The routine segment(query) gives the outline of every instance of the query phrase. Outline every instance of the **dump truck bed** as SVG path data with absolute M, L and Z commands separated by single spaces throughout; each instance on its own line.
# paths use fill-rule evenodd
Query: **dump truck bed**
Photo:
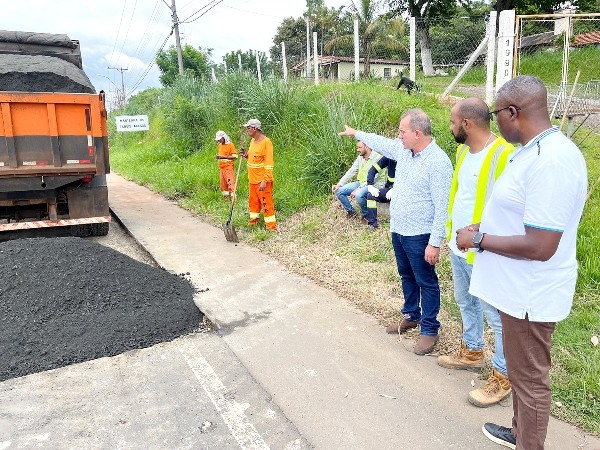
M 105 174 L 109 173 L 108 145 L 104 94 L 0 92 L 0 231 L 40 227 L 100 223 L 110 222 Z

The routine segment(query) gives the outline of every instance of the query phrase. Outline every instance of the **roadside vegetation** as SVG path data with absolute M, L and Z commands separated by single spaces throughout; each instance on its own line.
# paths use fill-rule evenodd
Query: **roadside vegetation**
M 299 82 L 266 81 L 261 84 L 251 75 L 234 73 L 213 84 L 189 78 L 177 78 L 168 88 L 147 90 L 132 98 L 126 107 L 112 114 L 149 114 L 151 131 L 119 135 L 114 129 L 114 120 L 110 120 L 111 165 L 117 173 L 162 194 L 216 226 L 225 222 L 229 204 L 222 201 L 219 189 L 214 137 L 217 130 L 225 130 L 238 146 L 247 144 L 245 133 L 241 126 L 248 118 L 259 117 L 275 148 L 275 201 L 281 232 L 275 235 L 247 228 L 247 176 L 243 169 L 238 186 L 238 198 L 233 221 L 241 239 L 280 259 L 289 268 L 337 291 L 382 323 L 397 319 L 402 301 L 400 285 L 385 220 L 379 231 L 370 234 L 358 221 L 348 221 L 343 211 L 332 198 L 330 189 L 356 157 L 355 140 L 336 136 L 344 124 L 394 137 L 401 113 L 410 108 L 421 107 L 432 116 L 434 137 L 454 162 L 455 145 L 449 130 L 449 105 L 439 102 L 435 97 L 421 94 L 409 95 L 378 83 L 304 85 Z M 590 195 L 581 224 L 578 251 L 580 274 L 573 311 L 568 319 L 558 324 L 554 337 L 552 381 L 553 414 L 600 436 L 600 348 L 591 342 L 592 335 L 600 335 L 600 260 L 596 253 L 600 245 L 600 188 L 596 189 L 600 176 L 600 133 L 582 129 L 574 137 L 588 163 Z M 452 296 L 452 279 L 446 251 L 439 266 L 443 295 L 441 342 L 437 349 L 442 353 L 456 351 L 460 339 L 460 318 Z M 488 343 L 494 342 L 490 332 Z

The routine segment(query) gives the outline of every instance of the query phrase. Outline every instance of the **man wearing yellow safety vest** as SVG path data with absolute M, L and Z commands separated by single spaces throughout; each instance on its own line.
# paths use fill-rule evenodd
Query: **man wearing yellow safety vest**
M 368 173 L 373 164 L 381 158 L 380 154 L 374 151 L 359 140 L 357 143 L 357 151 L 358 155 L 352 166 L 348 170 L 336 184 L 332 186 L 332 192 L 335 194 L 347 213 L 348 218 L 352 218 L 356 216 L 356 212 L 351 203 L 351 199 L 355 199 L 360 207 L 362 220 L 366 223 L 368 211 L 367 206 L 367 196 L 368 192 L 367 179 Z M 383 186 L 382 180 L 385 176 L 380 177 L 378 171 L 375 184 L 379 187 Z M 355 177 L 356 181 L 350 181 Z
M 248 224 L 252 226 L 258 224 L 262 211 L 266 229 L 270 231 L 277 231 L 277 226 L 275 214 L 273 195 L 273 184 L 274 180 L 273 173 L 274 164 L 273 149 L 273 145 L 270 139 L 263 134 L 261 122 L 258 119 L 254 118 L 248 121 L 244 126 L 247 133 L 252 139 L 247 153 L 240 153 L 243 157 L 247 158 L 248 176 L 249 182 L 249 220 Z
M 503 348 L 501 320 L 497 309 L 469 293 L 470 280 L 476 251 L 461 252 L 456 243 L 456 230 L 471 224 L 480 222 L 485 204 L 490 195 L 496 179 L 501 175 L 514 148 L 503 139 L 490 131 L 490 115 L 487 104 L 478 98 L 469 98 L 460 101 L 451 109 L 450 129 L 457 143 L 456 164 L 453 176 L 448 207 L 447 234 L 453 275 L 455 299 L 460 309 L 463 325 L 461 348 L 458 354 L 438 357 L 438 364 L 447 368 L 480 371 L 484 368 L 483 339 L 484 326 L 483 313 L 495 335 L 495 353 L 492 358 L 493 373 L 482 387 L 469 392 L 468 399 L 471 404 L 480 407 L 485 407 L 498 403 L 511 394 L 511 384 L 508 377 Z

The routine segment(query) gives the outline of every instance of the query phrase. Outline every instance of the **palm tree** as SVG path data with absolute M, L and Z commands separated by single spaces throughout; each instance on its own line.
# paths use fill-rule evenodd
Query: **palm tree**
M 368 78 L 370 71 L 370 61 L 375 51 L 379 50 L 392 51 L 396 52 L 401 51 L 406 51 L 406 46 L 400 41 L 405 34 L 405 23 L 401 18 L 389 19 L 379 14 L 379 2 L 375 0 L 361 0 L 357 3 L 353 0 L 349 9 L 359 22 L 359 43 L 361 56 L 364 56 L 364 75 Z M 332 48 L 339 47 L 351 47 L 354 39 L 353 33 L 332 38 L 325 45 L 325 49 L 328 53 Z

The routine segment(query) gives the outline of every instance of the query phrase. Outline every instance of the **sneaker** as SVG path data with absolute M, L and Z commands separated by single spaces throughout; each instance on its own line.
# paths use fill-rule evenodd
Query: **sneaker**
M 433 351 L 434 347 L 438 340 L 438 336 L 436 335 L 432 336 L 428 335 L 421 335 L 417 343 L 414 348 L 414 353 L 418 355 L 425 355 L 430 353 Z
M 516 439 L 512 432 L 512 428 L 508 428 L 504 427 L 491 423 L 485 423 L 482 428 L 483 434 L 489 439 L 494 442 L 504 446 L 512 449 L 516 449 Z
M 508 378 L 495 369 L 493 369 L 492 373 L 485 384 L 480 388 L 469 392 L 468 397 L 468 401 L 472 404 L 478 407 L 488 407 L 498 403 L 509 396 L 511 392 L 511 384 Z
M 472 371 L 477 372 L 481 371 L 484 366 L 484 357 L 483 350 L 472 350 L 466 347 L 464 340 L 461 344 L 461 348 L 458 355 L 449 355 L 439 356 L 437 361 L 438 365 L 446 368 Z

